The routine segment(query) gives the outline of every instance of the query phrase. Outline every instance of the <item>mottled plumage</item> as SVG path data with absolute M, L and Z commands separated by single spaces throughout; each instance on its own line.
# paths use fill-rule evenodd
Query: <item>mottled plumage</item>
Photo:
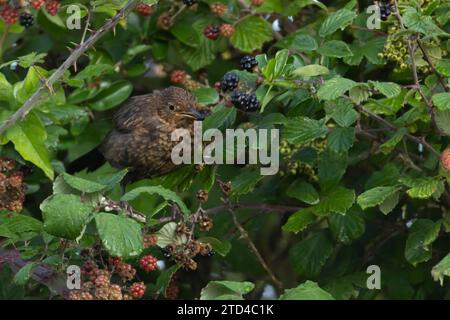
M 111 165 L 117 168 L 130 168 L 130 180 L 161 175 L 169 172 L 176 168 L 171 159 L 171 151 L 176 142 L 171 141 L 171 132 L 178 128 L 186 128 L 192 132 L 194 120 L 203 120 L 203 113 L 196 109 L 195 99 L 193 95 L 182 88 L 170 87 L 161 91 L 156 91 L 150 94 L 132 97 L 123 104 L 114 116 L 112 129 L 106 137 L 100 147 L 100 151 Z

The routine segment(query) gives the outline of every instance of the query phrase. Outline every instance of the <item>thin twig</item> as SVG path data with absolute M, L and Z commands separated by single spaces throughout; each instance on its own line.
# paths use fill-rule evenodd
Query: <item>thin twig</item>
M 415 87 L 415 88 L 425 103 L 428 109 L 428 112 L 433 123 L 440 135 L 443 135 L 440 129 L 437 125 L 435 119 L 435 115 L 433 109 L 433 104 L 426 96 L 421 89 L 417 71 L 417 67 L 414 53 L 415 49 L 413 46 L 411 38 L 413 36 L 409 36 L 407 41 L 408 45 L 408 50 L 411 61 L 411 66 Z M 395 5 L 395 9 L 394 13 L 398 20 L 400 25 L 401 29 L 406 30 L 406 28 L 404 25 L 403 20 L 398 9 L 398 5 L 397 0 L 394 0 Z M 419 45 L 420 46 L 418 37 L 416 40 Z
M 222 205 L 215 207 L 207 209 L 202 209 L 209 215 L 213 215 L 222 212 L 227 212 L 226 210 L 230 208 L 230 207 L 235 210 L 238 209 L 251 209 L 260 210 L 263 212 L 284 213 L 297 211 L 303 207 L 297 206 L 279 205 L 260 203 L 261 204 L 243 203 L 236 203 L 232 204 Z M 161 224 L 173 221 L 177 218 L 173 216 L 168 216 L 162 217 L 157 220 L 157 224 Z
M 377 114 L 373 113 L 373 112 L 366 109 L 362 106 L 357 104 L 357 108 L 361 111 L 367 114 L 372 118 L 384 125 L 390 130 L 394 131 L 397 130 L 397 127 L 388 121 Z M 421 144 L 433 154 L 437 156 L 438 157 L 440 157 L 440 153 L 435 149 L 427 142 L 426 142 L 424 138 L 420 138 L 412 135 L 406 132 L 405 137 L 411 141 Z
M 283 290 L 283 286 L 281 282 L 275 275 L 264 260 L 264 259 L 249 236 L 247 232 L 239 222 L 234 211 L 230 206 L 228 209 L 232 216 L 235 225 L 239 231 L 242 238 L 246 241 L 249 246 L 249 247 L 255 255 L 261 265 L 267 273 L 280 292 L 284 291 Z
M 119 12 L 85 41 L 82 45 L 78 46 L 64 62 L 48 79 L 48 85 L 52 86 L 54 84 L 63 76 L 64 72 L 72 66 L 78 59 L 81 56 L 90 48 L 102 37 L 119 23 L 119 21 L 127 16 L 131 10 L 135 8 L 139 0 L 129 0 Z M 42 84 L 34 94 L 24 103 L 22 107 L 0 125 L 0 135 L 4 133 L 4 132 L 18 121 L 25 118 L 28 113 L 34 108 L 41 97 L 46 90 L 45 84 Z
M 439 81 L 443 87 L 447 92 L 450 92 L 450 88 L 446 83 L 443 77 L 435 68 L 431 60 L 431 59 L 425 49 L 420 39 L 416 39 L 418 46 L 422 52 L 424 59 L 428 64 L 433 73 L 435 73 Z

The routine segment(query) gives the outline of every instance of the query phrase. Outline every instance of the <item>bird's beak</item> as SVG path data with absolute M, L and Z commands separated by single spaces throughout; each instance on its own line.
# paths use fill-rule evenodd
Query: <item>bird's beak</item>
M 182 113 L 183 115 L 188 117 L 193 118 L 200 121 L 204 120 L 206 114 L 203 112 L 196 109 L 192 107 L 193 108 L 190 108 L 188 112 L 184 112 Z

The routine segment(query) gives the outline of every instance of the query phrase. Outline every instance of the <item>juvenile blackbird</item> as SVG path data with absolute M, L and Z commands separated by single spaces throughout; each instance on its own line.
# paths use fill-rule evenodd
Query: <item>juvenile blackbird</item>
M 203 120 L 204 112 L 197 109 L 195 98 L 190 92 L 178 87 L 170 87 L 163 90 L 144 95 L 131 97 L 118 109 L 113 118 L 113 128 L 107 135 L 98 149 L 104 157 L 115 168 L 129 168 L 129 173 L 126 178 L 127 182 L 139 179 L 162 175 L 174 170 L 176 166 L 171 159 L 172 148 L 179 142 L 171 140 L 171 133 L 178 128 L 184 128 L 193 132 L 193 125 L 195 120 Z

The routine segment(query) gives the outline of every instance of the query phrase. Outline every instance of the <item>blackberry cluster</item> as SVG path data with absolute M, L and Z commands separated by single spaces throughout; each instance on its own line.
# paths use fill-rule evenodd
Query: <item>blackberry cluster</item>
M 393 62 L 398 66 L 393 70 L 396 72 L 407 69 L 409 65 L 409 59 L 410 59 L 407 48 L 407 41 L 406 37 L 401 34 L 399 28 L 393 26 L 388 29 L 388 36 L 385 43 L 383 52 L 378 54 L 379 57 Z
M 236 108 L 246 111 L 250 111 L 250 112 L 258 110 L 260 106 L 259 102 L 254 94 L 247 94 L 243 92 L 235 91 L 231 94 L 231 101 Z
M 24 173 L 18 166 L 14 160 L 7 158 L 0 158 L 0 211 L 6 210 L 20 212 L 23 208 L 23 204 L 25 200 L 25 184 L 23 183 Z
M 225 74 L 220 84 L 220 88 L 224 91 L 231 91 L 237 88 L 238 86 L 239 81 L 239 77 L 237 74 L 229 72 Z
M 240 61 L 240 64 L 241 68 L 250 72 L 254 69 L 253 68 L 257 66 L 258 64 L 255 58 L 255 57 L 247 55 L 243 57 L 242 57 Z
M 30 28 L 33 24 L 34 22 L 34 18 L 32 14 L 28 13 L 22 13 L 19 18 L 20 24 L 21 25 L 26 28 Z
M 186 6 L 190 7 L 197 3 L 197 0 L 183 0 L 183 2 Z

